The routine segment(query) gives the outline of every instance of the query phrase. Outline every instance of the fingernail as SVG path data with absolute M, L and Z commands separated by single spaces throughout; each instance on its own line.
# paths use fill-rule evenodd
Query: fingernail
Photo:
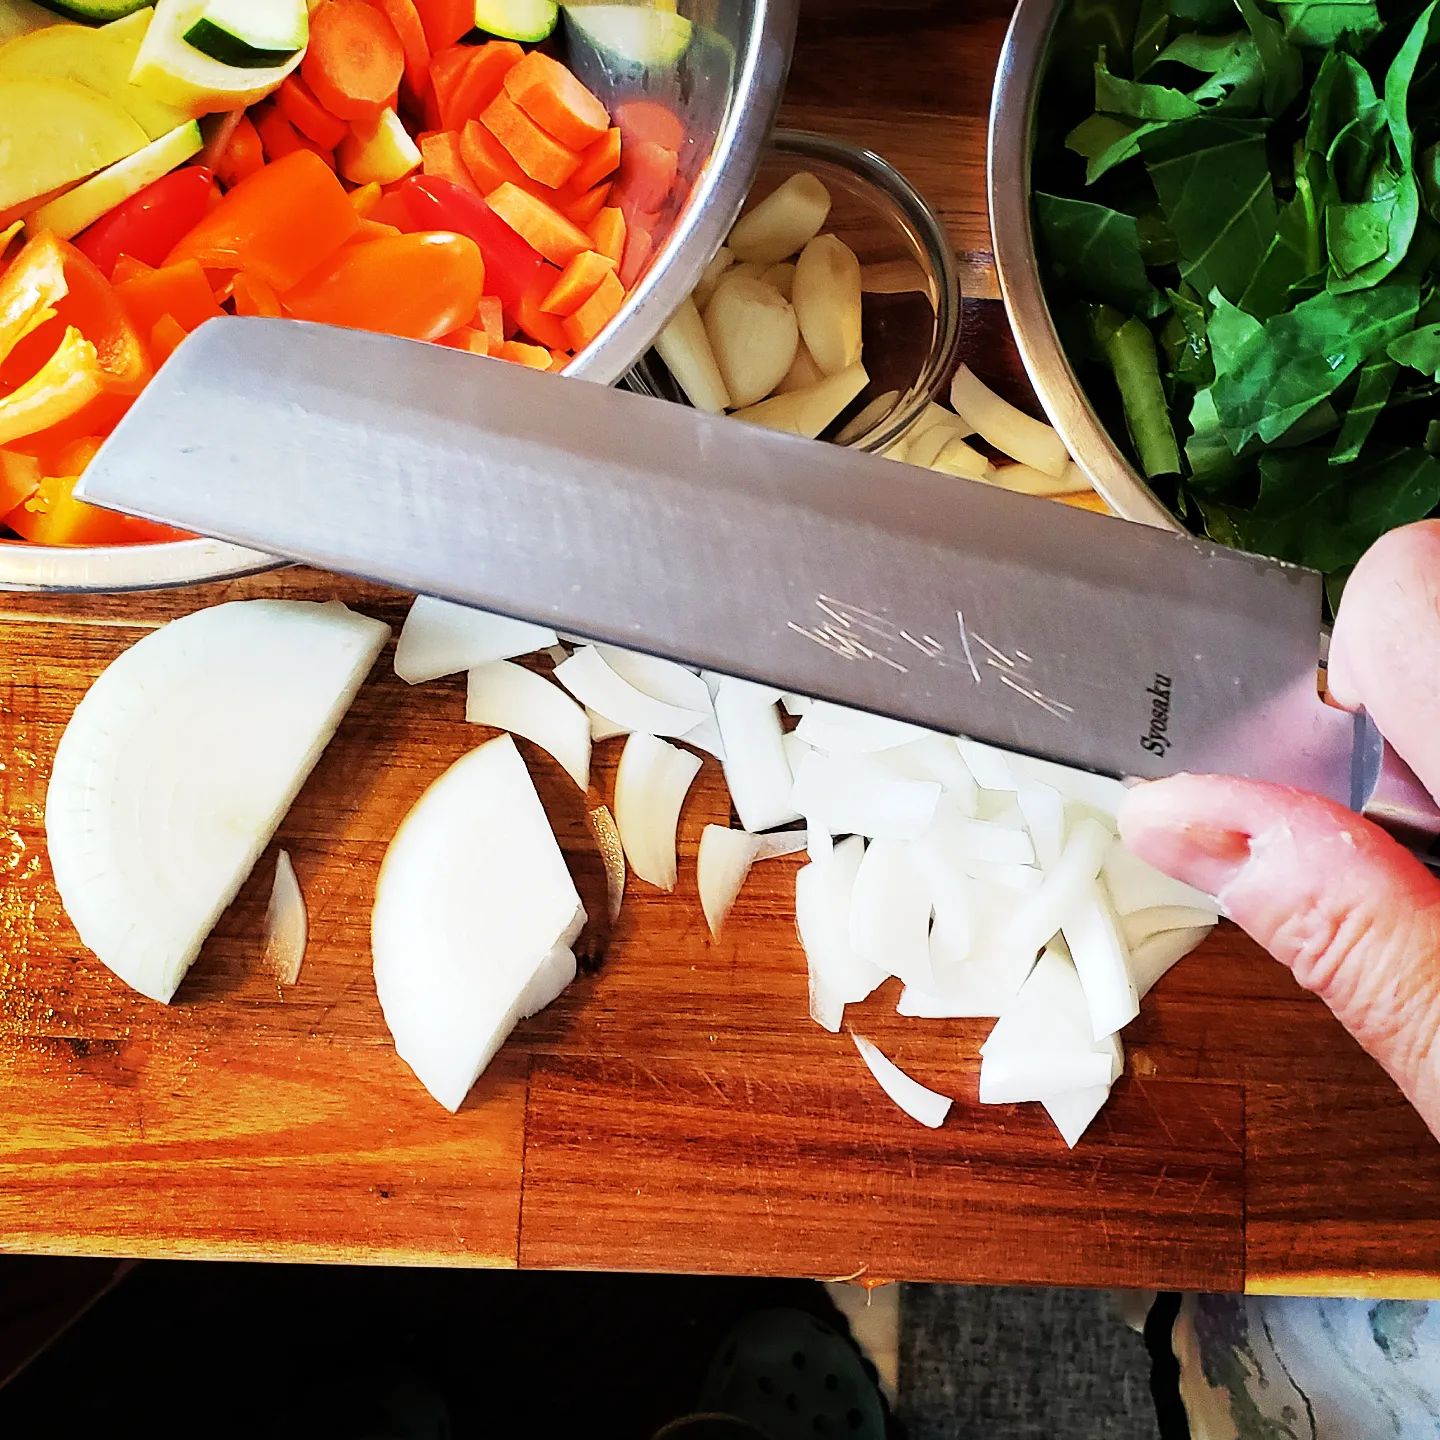
M 1180 821 L 1167 823 L 1145 823 L 1125 829 L 1125 842 L 1135 853 L 1155 867 L 1213 896 L 1220 896 L 1249 860 L 1251 852 L 1250 837 L 1244 833 L 1223 827 Z

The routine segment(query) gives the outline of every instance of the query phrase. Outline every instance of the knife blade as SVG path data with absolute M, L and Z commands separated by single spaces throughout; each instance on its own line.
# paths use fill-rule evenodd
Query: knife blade
M 91 502 L 283 556 L 769 684 L 1110 775 L 1152 777 L 1183 771 L 1215 771 L 1291 784 L 1349 803 L 1355 757 L 1367 748 L 1354 717 L 1322 704 L 1317 692 L 1321 577 L 1301 568 L 660 402 L 415 342 L 288 321 L 229 318 L 202 326 L 162 369 L 88 467 L 77 492 Z

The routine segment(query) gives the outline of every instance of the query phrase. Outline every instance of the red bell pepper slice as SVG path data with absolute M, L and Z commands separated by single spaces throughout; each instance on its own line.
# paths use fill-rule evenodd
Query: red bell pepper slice
M 215 187 L 212 172 L 204 166 L 188 166 L 162 177 L 124 201 L 74 239 L 75 247 L 90 258 L 106 277 L 111 277 L 120 254 L 126 254 L 151 266 L 159 266 L 176 243 L 203 218 Z
M 497 295 L 511 314 L 546 266 L 545 259 L 496 214 L 481 197 L 437 176 L 410 176 L 391 192 L 402 200 L 411 217 L 412 228 L 420 230 L 448 230 L 469 237 L 478 246 L 485 261 L 486 291 Z

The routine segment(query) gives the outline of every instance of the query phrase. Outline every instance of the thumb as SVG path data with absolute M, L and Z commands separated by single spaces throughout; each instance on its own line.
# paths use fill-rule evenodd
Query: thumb
M 1440 882 L 1412 855 L 1375 826 L 1336 804 L 1289 788 L 1222 777 L 1182 775 L 1140 786 L 1127 793 L 1119 819 L 1124 843 L 1150 864 L 1215 896 L 1226 914 L 1291 970 L 1302 986 L 1318 994 L 1360 1043 L 1391 1074 L 1431 1128 L 1440 1137 Z

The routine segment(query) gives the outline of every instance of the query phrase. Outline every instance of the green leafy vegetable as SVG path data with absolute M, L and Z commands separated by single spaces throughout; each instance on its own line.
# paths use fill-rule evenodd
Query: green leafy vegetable
M 1367 544 L 1392 525 L 1440 511 L 1440 161 L 1440 0 L 1069 0 L 1057 34 L 1064 37 L 1047 82 L 1046 133 L 1034 159 L 1037 228 L 1062 339 L 1101 414 L 1186 523 L 1215 537 L 1325 569 L 1332 597 Z

